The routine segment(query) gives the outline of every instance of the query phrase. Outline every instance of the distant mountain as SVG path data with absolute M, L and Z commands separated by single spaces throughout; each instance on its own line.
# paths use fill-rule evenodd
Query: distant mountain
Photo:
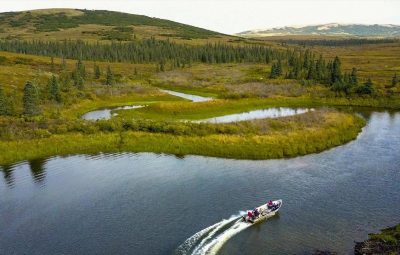
M 242 32 L 237 34 L 238 36 L 249 37 L 259 37 L 276 36 L 299 35 L 314 35 L 337 36 L 360 37 L 400 37 L 400 25 L 394 25 L 390 24 L 384 25 L 372 24 L 374 25 L 352 24 L 347 24 L 331 23 L 329 24 L 313 25 L 298 27 L 289 27 L 289 26 L 277 28 L 263 29 L 251 30 Z
M 60 9 L 44 9 L 42 10 L 37 10 L 18 12 L 10 12 L 0 13 L 0 39 L 4 38 L 9 39 L 42 39 L 54 40 L 71 39 L 94 40 L 108 40 L 129 41 L 138 38 L 168 38 L 188 40 L 193 39 L 202 39 L 226 37 L 225 35 L 212 31 L 176 22 L 168 20 L 133 14 L 102 10 Z

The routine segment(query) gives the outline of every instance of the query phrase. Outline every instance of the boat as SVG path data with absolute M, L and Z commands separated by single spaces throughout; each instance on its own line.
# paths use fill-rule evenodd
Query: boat
M 257 216 L 249 217 L 246 213 L 242 218 L 243 221 L 248 223 L 253 224 L 260 222 L 269 218 L 273 216 L 278 212 L 282 205 L 282 200 L 274 200 L 273 202 L 272 200 L 272 205 L 268 205 L 268 203 L 265 204 L 258 207 L 251 211 L 254 215 L 255 210 L 259 211 Z

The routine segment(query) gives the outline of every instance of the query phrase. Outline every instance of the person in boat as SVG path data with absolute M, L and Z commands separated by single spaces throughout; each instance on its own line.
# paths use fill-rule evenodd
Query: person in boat
M 257 208 L 256 207 L 253 211 L 254 216 L 257 217 L 258 217 L 260 213 L 259 212 Z
M 268 209 L 271 209 L 272 208 L 274 204 L 273 203 L 271 199 L 267 204 Z
M 247 216 L 251 219 L 253 219 L 254 215 L 251 211 L 248 211 L 248 212 Z

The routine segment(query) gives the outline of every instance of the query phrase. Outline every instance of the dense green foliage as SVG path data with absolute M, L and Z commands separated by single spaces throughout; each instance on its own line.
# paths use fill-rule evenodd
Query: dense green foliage
M 83 89 L 85 81 L 86 75 L 86 69 L 84 65 L 80 59 L 79 59 L 76 64 L 76 68 L 75 69 L 72 73 L 72 78 L 74 82 L 74 85 L 78 88 Z
M 57 79 L 53 74 L 49 82 L 49 87 L 50 97 L 49 99 L 55 102 L 61 102 L 61 97 L 59 84 Z
M 32 82 L 28 81 L 25 86 L 24 90 L 23 101 L 23 114 L 27 116 L 32 116 L 37 115 L 40 113 L 39 102 L 39 92 L 36 86 Z
M 323 40 L 317 39 L 313 39 L 309 40 L 305 39 L 304 40 L 298 39 L 291 39 L 279 40 L 279 42 L 289 44 L 296 44 L 306 46 L 346 46 L 359 45 L 378 44 L 395 43 L 399 43 L 399 39 L 393 39 L 389 38 L 381 39 L 361 39 L 363 38 L 358 39 L 354 38 L 355 39 L 321 39 Z
M 192 154 L 236 158 L 259 159 L 277 158 L 294 156 L 317 152 L 343 143 L 354 139 L 364 124 L 363 120 L 353 115 L 335 112 L 314 112 L 307 114 L 273 120 L 269 119 L 251 122 L 233 123 L 220 125 L 212 124 L 200 124 L 180 122 L 134 121 L 100 121 L 92 123 L 81 121 L 74 121 L 70 123 L 45 122 L 39 123 L 28 123 L 36 128 L 17 129 L 17 131 L 31 133 L 30 137 L 23 133 L 17 138 L 6 140 L 0 143 L 0 150 L 8 152 L 0 155 L 0 164 L 10 163 L 24 159 L 31 159 L 44 156 L 84 153 L 123 151 L 142 151 L 172 153 L 181 155 Z M 26 137 L 21 139 L 21 135 Z
M 145 63 L 159 63 L 163 61 L 180 61 L 180 63 L 200 62 L 207 63 L 223 63 L 246 62 L 268 63 L 272 60 L 285 57 L 284 51 L 263 46 L 249 45 L 251 46 L 233 46 L 220 43 L 216 44 L 194 45 L 185 45 L 179 44 L 166 40 L 158 40 L 154 39 L 149 39 L 123 43 L 121 42 L 112 42 L 111 44 L 91 43 L 80 41 L 70 41 L 56 42 L 34 41 L 6 40 L 0 41 L 0 50 L 26 54 L 31 54 L 64 57 L 66 58 L 99 61 L 120 62 Z

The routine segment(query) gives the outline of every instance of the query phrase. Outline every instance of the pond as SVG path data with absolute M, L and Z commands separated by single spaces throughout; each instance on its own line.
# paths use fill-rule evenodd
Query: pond
M 351 253 L 355 241 L 367 238 L 367 234 L 400 222 L 400 113 L 378 112 L 363 112 L 368 121 L 366 126 L 356 140 L 321 153 L 288 159 L 253 161 L 191 156 L 181 157 L 170 155 L 147 153 L 127 153 L 72 156 L 33 160 L 2 167 L 0 173 L 0 241 L 0 254 L 193 254 L 194 249 L 199 254 L 204 254 L 207 250 L 222 254 L 307 254 L 315 249 L 332 250 L 342 254 Z M 283 206 L 278 216 L 255 226 L 233 228 L 235 217 L 239 217 L 240 211 L 253 208 L 269 199 L 283 199 Z
M 81 116 L 82 119 L 89 120 L 98 120 L 103 119 L 107 120 L 111 118 L 112 117 L 117 115 L 117 113 L 113 113 L 115 114 L 111 113 L 116 110 L 121 110 L 136 109 L 146 107 L 143 105 L 133 105 L 131 106 L 126 106 L 110 108 L 106 108 L 88 112 Z
M 315 110 L 311 108 L 297 108 L 279 107 L 277 108 L 272 108 L 257 110 L 235 114 L 226 115 L 207 119 L 198 121 L 195 122 L 202 123 L 226 123 L 242 121 L 258 119 L 283 117 L 296 115 L 305 113 L 311 111 Z

